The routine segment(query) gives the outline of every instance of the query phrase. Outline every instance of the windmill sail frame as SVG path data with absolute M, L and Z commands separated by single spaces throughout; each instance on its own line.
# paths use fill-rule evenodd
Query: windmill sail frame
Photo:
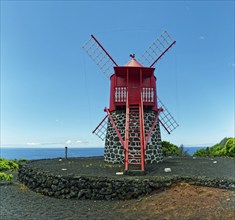
M 104 74 L 109 78 L 113 73 L 113 67 L 118 65 L 111 56 L 104 48 L 94 36 L 95 35 L 91 35 L 91 37 L 87 42 L 86 41 L 82 47 L 85 51 L 91 58 Z

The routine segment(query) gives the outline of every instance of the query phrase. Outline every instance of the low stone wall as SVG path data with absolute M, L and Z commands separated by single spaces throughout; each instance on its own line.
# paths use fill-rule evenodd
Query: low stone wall
M 25 185 L 34 191 L 49 196 L 68 199 L 72 198 L 77 199 L 107 200 L 121 200 L 137 198 L 141 196 L 149 194 L 155 190 L 171 186 L 173 184 L 181 182 L 186 182 L 194 185 L 216 187 L 235 190 L 235 180 L 233 179 L 212 178 L 198 177 L 181 177 L 177 176 L 167 177 L 163 177 L 145 176 L 141 177 L 133 176 L 135 177 L 125 176 L 102 177 L 88 176 L 78 176 L 72 175 L 70 176 L 54 175 L 48 172 L 31 167 L 30 162 L 27 164 L 20 164 L 19 170 L 18 179 Z

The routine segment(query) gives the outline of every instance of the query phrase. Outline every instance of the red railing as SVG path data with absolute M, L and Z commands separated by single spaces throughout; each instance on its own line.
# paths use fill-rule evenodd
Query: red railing
M 144 116 L 143 103 L 142 96 L 140 102 L 139 106 L 139 110 L 140 122 L 140 135 L 141 139 L 140 137 L 141 143 L 141 170 L 144 171 L 145 169 L 145 150 L 146 148 L 145 137 L 144 120 Z
M 155 98 L 154 93 L 154 88 L 150 87 L 144 87 L 146 88 L 142 88 L 142 99 L 144 103 L 149 102 L 147 103 L 151 102 L 149 103 L 154 103 Z M 127 94 L 127 87 L 115 87 L 115 102 L 126 102 Z
M 154 100 L 154 88 L 149 87 L 147 88 L 143 88 L 142 91 L 142 98 L 143 102 L 154 102 L 155 98 Z
M 115 102 L 126 102 L 127 93 L 126 89 L 127 91 L 126 87 L 115 87 Z

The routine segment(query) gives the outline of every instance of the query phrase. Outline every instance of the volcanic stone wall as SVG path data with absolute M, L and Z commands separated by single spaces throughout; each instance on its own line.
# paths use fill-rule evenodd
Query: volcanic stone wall
M 108 123 L 106 137 L 105 141 L 104 158 L 105 161 L 113 163 L 124 163 L 124 149 L 114 128 L 110 121 Z M 160 131 L 159 122 L 157 121 L 152 132 L 147 144 L 146 148 L 145 157 L 145 162 L 155 163 L 161 162 L 163 158 L 162 152 L 161 137 Z M 125 120 L 126 118 L 125 111 L 118 110 L 111 113 L 111 114 L 118 129 L 124 141 L 125 139 Z M 153 123 L 157 113 L 158 112 L 151 110 L 147 111 L 144 111 L 144 118 L 145 134 L 147 135 Z M 131 143 L 135 146 L 135 140 Z
M 120 177 L 107 177 L 85 176 L 69 175 L 65 176 L 59 175 L 54 175 L 50 172 L 38 169 L 34 167 L 33 162 L 26 164 L 20 164 L 18 178 L 22 183 L 34 191 L 45 195 L 60 198 L 68 199 L 72 198 L 81 200 L 81 199 L 104 200 L 122 200 L 136 198 L 144 195 L 149 194 L 155 190 L 171 186 L 173 184 L 181 182 L 186 182 L 194 185 L 216 187 L 235 190 L 235 183 L 234 179 L 228 180 L 221 178 L 185 177 L 174 176 L 170 177 Z

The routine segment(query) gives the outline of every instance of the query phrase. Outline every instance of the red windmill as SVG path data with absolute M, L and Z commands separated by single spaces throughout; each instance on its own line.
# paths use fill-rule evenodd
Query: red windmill
M 83 46 L 83 47 L 88 54 L 110 80 L 111 81 L 110 90 L 110 103 L 109 108 L 105 108 L 107 115 L 96 128 L 93 132 L 98 135 L 101 139 L 105 141 L 104 159 L 109 162 L 116 163 L 124 163 L 126 170 L 145 170 L 145 162 L 158 162 L 162 161 L 162 153 L 161 138 L 159 122 L 169 134 L 179 125 L 177 123 L 162 103 L 157 96 L 156 83 L 156 79 L 153 67 L 159 60 L 176 42 L 172 40 L 168 33 L 165 30 L 153 43 L 139 59 L 139 63 L 135 58 L 135 54 L 130 55 L 131 59 L 125 66 L 118 66 L 117 64 L 109 54 L 93 35 Z

